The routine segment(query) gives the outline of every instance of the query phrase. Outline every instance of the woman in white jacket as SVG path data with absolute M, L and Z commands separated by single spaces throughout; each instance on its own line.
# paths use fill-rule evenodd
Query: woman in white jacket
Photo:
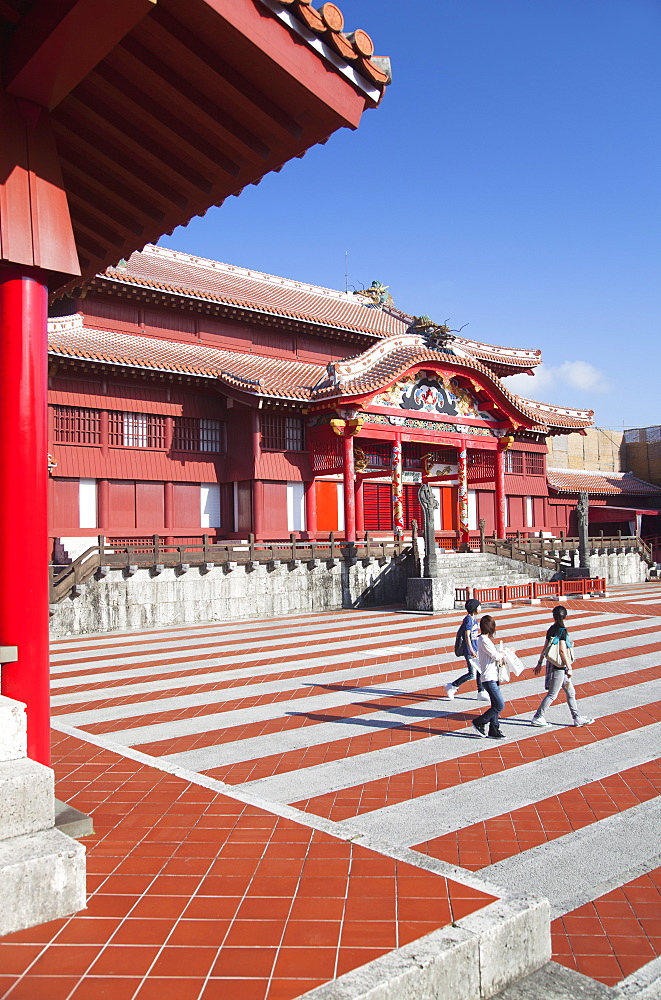
M 493 640 L 496 630 L 496 622 L 490 615 L 485 615 L 480 620 L 480 635 L 477 640 L 478 658 L 483 687 L 488 693 L 491 703 L 489 708 L 471 723 L 481 738 L 505 739 L 505 735 L 501 731 L 499 727 L 499 716 L 504 707 L 504 700 L 500 691 L 498 676 L 498 667 L 505 659 L 495 646 Z M 488 734 L 486 729 L 488 724 Z

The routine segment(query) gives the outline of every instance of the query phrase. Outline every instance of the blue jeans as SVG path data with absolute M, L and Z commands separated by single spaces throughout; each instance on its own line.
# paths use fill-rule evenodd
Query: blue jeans
M 499 715 L 502 711 L 504 707 L 504 700 L 501 694 L 498 682 L 494 681 L 483 681 L 483 687 L 487 692 L 491 701 L 491 706 L 476 720 L 485 724 L 488 722 L 490 731 L 498 730 Z
M 467 671 L 456 680 L 452 682 L 454 687 L 458 688 L 462 684 L 472 679 L 476 679 L 478 693 L 482 691 L 483 687 L 481 679 L 481 675 L 479 670 L 477 657 L 473 657 L 465 656 Z

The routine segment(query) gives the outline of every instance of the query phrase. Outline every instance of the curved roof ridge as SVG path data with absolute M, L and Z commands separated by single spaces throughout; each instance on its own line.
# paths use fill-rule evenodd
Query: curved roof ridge
M 237 265 L 219 261 L 199 255 L 160 246 L 156 244 L 147 244 L 143 249 L 131 255 L 128 263 L 139 254 L 153 255 L 174 261 L 183 261 L 193 266 L 212 271 L 239 275 L 245 278 L 272 283 L 301 290 L 322 296 L 327 296 L 356 303 L 353 293 L 346 292 L 293 279 L 252 268 L 247 268 Z M 106 269 L 121 273 L 125 268 L 116 266 Z
M 563 406 L 532 400 L 518 395 L 518 398 L 526 404 L 539 409 L 542 412 L 579 418 L 590 418 L 594 415 L 594 411 L 590 409 Z

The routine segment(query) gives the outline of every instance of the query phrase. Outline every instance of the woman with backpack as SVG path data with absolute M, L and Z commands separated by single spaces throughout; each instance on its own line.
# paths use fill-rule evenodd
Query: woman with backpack
M 504 700 L 500 691 L 499 680 L 499 669 L 505 659 L 502 653 L 496 648 L 493 640 L 496 630 L 496 622 L 490 615 L 485 615 L 480 620 L 480 634 L 477 644 L 479 668 L 481 673 L 483 687 L 488 694 L 491 704 L 489 708 L 480 716 L 473 720 L 472 725 L 481 738 L 506 739 L 499 727 L 499 716 L 504 707 Z M 488 724 L 488 733 L 485 731 Z
M 475 678 L 477 686 L 477 697 L 479 701 L 489 701 L 489 697 L 483 688 L 477 657 L 477 644 L 479 631 L 478 616 L 480 605 L 479 601 L 475 599 L 470 599 L 465 602 L 466 615 L 461 624 L 456 636 L 454 652 L 456 656 L 464 656 L 466 663 L 466 672 L 452 682 L 445 685 L 446 695 L 450 700 L 454 698 L 459 687 L 464 683 Z
M 562 687 L 573 719 L 573 725 L 578 727 L 592 724 L 595 720 L 579 714 L 572 682 L 573 645 L 565 625 L 568 610 L 563 606 L 556 606 L 553 610 L 553 625 L 547 630 L 544 648 L 533 671 L 537 676 L 541 671 L 544 658 L 546 658 L 545 696 L 531 721 L 532 726 L 547 727 L 551 724 L 545 719 L 545 713 L 557 696 Z

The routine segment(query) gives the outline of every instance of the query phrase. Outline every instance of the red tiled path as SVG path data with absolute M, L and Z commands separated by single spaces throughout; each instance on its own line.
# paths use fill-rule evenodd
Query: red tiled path
M 557 838 L 656 797 L 661 793 L 661 758 L 604 778 L 434 839 L 416 846 L 415 849 L 466 869 L 475 871 Z
M 94 817 L 95 835 L 88 839 L 88 908 L 78 915 L 5 937 L 0 942 L 0 995 L 7 1000 L 276 1000 L 289 1000 L 324 982 L 490 903 L 493 897 L 453 881 L 311 829 L 67 736 L 56 737 L 55 764 L 59 795 Z

